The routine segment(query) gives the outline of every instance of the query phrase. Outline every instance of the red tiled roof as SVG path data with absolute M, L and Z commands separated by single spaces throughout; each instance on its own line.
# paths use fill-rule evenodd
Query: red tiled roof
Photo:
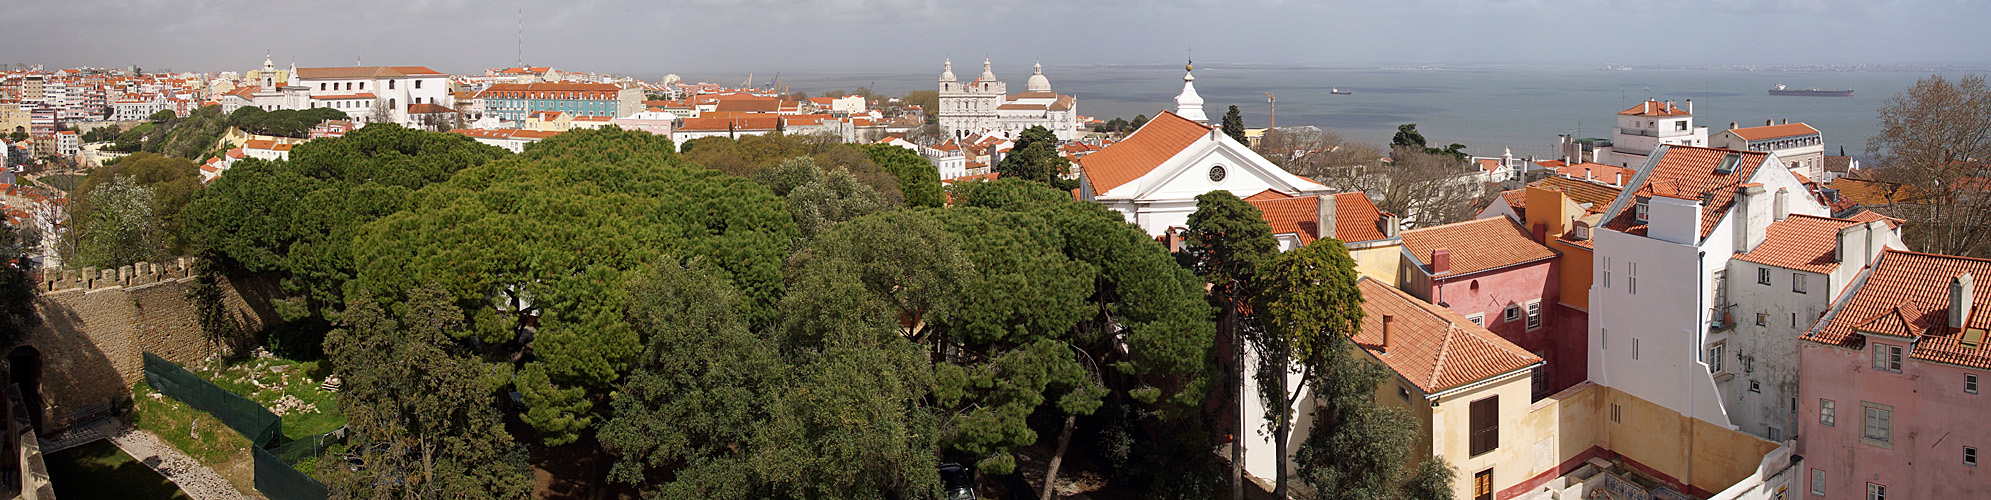
M 1617 166 L 1588 162 L 1573 164 L 1566 164 L 1559 160 L 1536 162 L 1544 167 L 1554 169 L 1557 174 L 1578 179 L 1587 179 L 1609 183 L 1621 182 L 1618 174 L 1622 174 L 1622 181 L 1629 181 L 1634 177 L 1636 170 Z
M 1666 150 L 1640 185 L 1630 186 L 1640 196 L 1666 196 L 1687 199 L 1699 199 L 1704 195 L 1709 196 L 1708 202 L 1702 205 L 1699 237 L 1707 237 L 1721 219 L 1734 205 L 1737 188 L 1749 179 L 1767 158 L 1767 153 L 1684 146 L 1666 146 Z M 1644 224 L 1634 221 L 1635 212 L 1628 203 L 1603 226 L 1611 229 L 1634 234 L 1643 234 Z M 1715 169 L 1731 154 L 1738 155 L 1732 171 L 1726 174 L 1718 174 Z
M 412 114 L 431 114 L 454 113 L 457 112 L 450 108 L 436 104 L 430 103 L 420 103 L 418 104 L 412 104 L 407 107 L 407 113 Z
M 1648 100 L 1638 105 L 1633 106 L 1617 114 L 1623 115 L 1638 116 L 1691 116 L 1691 114 L 1682 109 L 1663 101 L 1653 100 Z
M 1864 348 L 1867 333 L 1916 338 L 1909 358 L 1982 369 L 1991 369 L 1991 340 L 1977 347 L 1961 345 L 1963 330 L 1948 327 L 1950 279 L 1968 273 L 1974 278 L 1972 313 L 1966 324 L 1971 329 L 1983 329 L 1991 325 L 1991 278 L 1991 260 L 1890 250 L 1883 252 L 1860 287 L 1845 294 L 1830 317 L 1802 336 L 1803 340 L 1852 349 Z
M 1244 200 L 1260 209 L 1274 234 L 1296 234 L 1302 245 L 1308 244 L 1320 237 L 1319 214 L 1321 196 L 1333 196 L 1335 203 L 1335 237 L 1344 242 L 1361 242 L 1387 239 L 1380 227 L 1383 214 L 1364 193 L 1356 192 L 1295 197 L 1267 189 Z
M 1743 139 L 1750 141 L 1788 137 L 1819 134 L 1819 131 L 1803 123 L 1794 123 L 1769 126 L 1740 128 L 1728 130 Z
M 1352 339 L 1397 374 L 1426 394 L 1435 394 L 1526 368 L 1542 362 L 1541 358 L 1530 353 L 1446 308 L 1437 307 L 1364 275 L 1358 284 L 1363 296 L 1364 317 L 1359 331 Z M 1383 344 L 1383 322 L 1386 315 L 1391 317 L 1389 345 L 1385 351 Z
M 1448 249 L 1450 256 L 1450 270 L 1442 276 L 1459 276 L 1555 257 L 1555 252 L 1532 240 L 1530 235 L 1515 221 L 1506 217 L 1494 217 L 1403 231 L 1400 234 L 1405 248 L 1429 273 L 1433 252 L 1438 249 Z
M 1084 157 L 1081 171 L 1095 194 L 1102 194 L 1144 175 L 1192 144 L 1213 129 L 1209 126 L 1183 118 L 1171 112 L 1164 111 L 1145 124 L 1126 139 Z
M 1592 181 L 1561 177 L 1547 177 L 1529 184 L 1533 186 L 1549 188 L 1561 191 L 1574 202 L 1580 205 L 1588 205 L 1589 211 L 1602 212 L 1623 192 L 1620 188 Z M 1627 174 L 1626 179 L 1630 179 L 1631 175 Z
M 1863 223 L 1858 221 L 1793 214 L 1784 220 L 1771 223 L 1765 230 L 1764 240 L 1749 252 L 1733 257 L 1743 261 L 1823 274 L 1829 273 L 1838 268 L 1837 253 L 1839 231 L 1845 228 Z
M 778 111 L 780 107 L 780 101 L 769 99 L 730 99 L 718 101 L 715 107 L 715 111 L 722 112 L 730 111 L 772 113 Z
M 1862 222 L 1870 222 L 1876 220 L 1887 220 L 1891 228 L 1898 228 L 1905 220 L 1884 215 L 1870 210 L 1863 209 L 1845 218 L 1845 219 Z
M 344 79 L 444 75 L 429 68 L 418 66 L 380 67 L 368 67 L 356 66 L 349 67 L 296 68 L 297 76 L 301 79 Z
M 272 149 L 276 142 L 272 140 L 249 140 L 244 143 L 244 149 L 258 149 L 267 150 Z

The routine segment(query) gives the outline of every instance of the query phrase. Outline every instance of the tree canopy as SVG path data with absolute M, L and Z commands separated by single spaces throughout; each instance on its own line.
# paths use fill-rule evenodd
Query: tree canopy
M 1058 140 L 1055 134 L 1042 126 L 1034 126 L 1021 132 L 1010 150 L 993 169 L 1002 176 L 1040 183 L 1055 187 L 1063 175 L 1070 173 L 1070 163 L 1057 148 Z
M 326 107 L 297 110 L 283 109 L 269 112 L 255 106 L 244 106 L 229 114 L 227 121 L 228 125 L 253 134 L 300 138 L 307 137 L 311 128 L 326 120 L 346 120 L 349 116 L 341 110 Z
M 114 267 L 142 260 L 178 254 L 184 250 L 184 241 L 179 237 L 184 209 L 201 188 L 201 176 L 197 165 L 189 160 L 141 152 L 123 158 L 115 163 L 92 170 L 78 182 L 74 192 L 78 194 L 70 214 L 74 226 L 65 237 L 73 238 L 81 255 L 71 256 L 83 266 Z M 116 254 L 94 253 L 107 248 L 101 245 L 115 239 L 134 244 L 143 239 L 143 249 L 131 248 Z M 127 178 L 132 186 L 100 192 L 100 188 L 120 178 Z M 141 214 L 136 206 L 119 204 L 131 200 L 134 195 L 149 199 Z M 113 215 L 103 211 L 120 205 L 125 212 Z M 113 220 L 123 221 L 117 224 L 95 225 L 97 221 L 109 222 Z M 99 197 L 98 194 L 115 194 L 118 198 Z M 144 188 L 143 195 L 128 187 Z
M 1246 135 L 1246 131 L 1239 108 L 1235 105 L 1231 105 L 1222 120 L 1222 128 L 1223 132 L 1241 144 L 1250 144 Z

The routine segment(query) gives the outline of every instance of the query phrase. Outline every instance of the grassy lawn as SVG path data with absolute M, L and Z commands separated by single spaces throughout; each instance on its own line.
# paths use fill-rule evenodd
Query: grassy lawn
M 108 441 L 95 442 L 46 456 L 50 476 L 57 498 L 179 499 L 189 498 L 175 485 L 154 471 L 125 454 Z

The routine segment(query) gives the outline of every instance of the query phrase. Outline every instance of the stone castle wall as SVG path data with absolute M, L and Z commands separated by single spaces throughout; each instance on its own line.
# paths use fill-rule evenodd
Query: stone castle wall
M 46 270 L 42 274 L 36 308 L 41 321 L 22 343 L 39 351 L 42 363 L 41 393 L 44 404 L 44 431 L 66 429 L 76 411 L 130 397 L 132 384 L 143 379 L 141 352 L 151 352 L 174 363 L 189 364 L 217 355 L 230 355 L 230 346 L 211 342 L 198 325 L 195 303 L 186 294 L 193 283 L 190 258 L 182 258 L 162 263 L 141 263 L 116 269 Z M 252 293 L 247 301 L 232 282 L 225 278 L 220 281 L 225 306 L 243 332 L 257 332 L 275 321 L 264 297 Z

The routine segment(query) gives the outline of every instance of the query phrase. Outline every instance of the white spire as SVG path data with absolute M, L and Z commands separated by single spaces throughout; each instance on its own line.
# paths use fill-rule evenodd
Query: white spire
M 1174 99 L 1178 107 L 1176 114 L 1190 120 L 1200 123 L 1209 121 L 1203 110 L 1204 101 L 1196 92 L 1193 85 L 1193 61 L 1185 67 L 1184 86 L 1182 92 Z
M 951 69 L 951 57 L 944 62 L 944 69 L 939 79 L 940 82 L 953 82 L 957 80 Z
M 1042 70 L 1041 61 L 1034 66 L 1034 74 L 1026 81 L 1026 92 L 1052 92 L 1048 78 L 1043 75 Z
M 985 58 L 984 65 L 984 70 L 978 80 L 985 82 L 992 82 L 996 81 L 996 77 L 993 75 L 990 62 L 987 58 Z

